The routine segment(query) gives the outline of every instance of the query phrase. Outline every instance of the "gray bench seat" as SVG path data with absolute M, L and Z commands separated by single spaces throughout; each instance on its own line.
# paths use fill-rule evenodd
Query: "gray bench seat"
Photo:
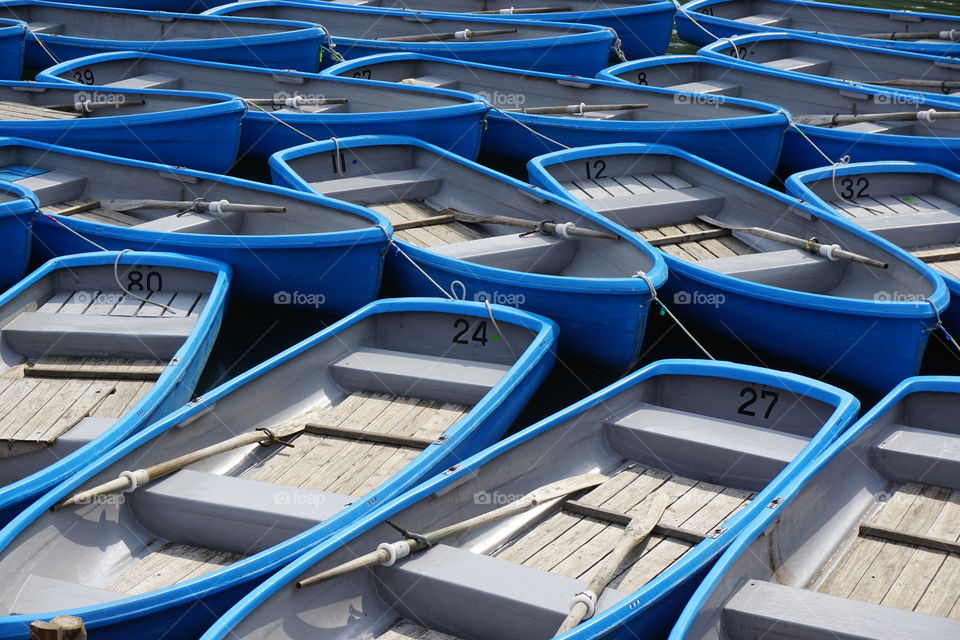
M 789 28 L 792 23 L 792 18 L 780 16 L 773 14 L 767 14 L 761 13 L 737 18 L 734 20 L 747 24 L 769 27 Z
M 330 366 L 334 379 L 347 389 L 389 393 L 395 395 L 416 397 L 445 402 L 473 405 L 485 396 L 509 369 L 509 366 L 454 358 L 449 358 L 372 348 L 361 348 Z
M 919 482 L 960 491 L 960 435 L 906 426 L 896 426 L 883 440 L 871 446 L 870 454 L 871 464 L 887 479 L 896 482 Z
M 960 621 L 953 620 L 824 594 L 758 580 L 750 580 L 724 606 L 722 616 L 726 637 L 732 640 L 873 640 L 954 640 L 960 637 Z
M 512 233 L 508 235 L 470 240 L 432 248 L 434 253 L 456 259 L 464 260 L 487 266 L 523 272 L 532 272 L 549 275 L 555 275 L 562 272 L 576 256 L 578 241 L 539 234 L 525 235 Z
M 740 94 L 741 85 L 717 80 L 700 80 L 702 81 L 689 82 L 673 85 L 666 87 L 674 90 L 686 92 L 702 93 L 716 95 L 736 96 Z
M 813 292 L 823 291 L 837 279 L 838 265 L 847 266 L 846 262 L 835 262 L 799 249 L 788 249 L 720 258 L 714 258 L 697 261 L 696 265 L 719 273 L 741 278 L 753 282 Z
M 723 195 L 711 189 L 702 187 L 691 187 L 680 189 L 666 189 L 637 195 L 606 197 L 586 201 L 587 205 L 606 216 L 629 228 L 642 229 L 690 221 L 698 215 L 716 215 L 722 210 L 725 199 Z
M 798 435 L 649 404 L 642 404 L 638 409 L 605 424 L 605 432 L 613 448 L 624 456 L 643 464 L 651 464 L 679 475 L 700 478 L 726 486 L 750 490 L 762 488 L 786 466 L 808 444 L 808 439 Z
M 443 631 L 470 629 L 471 640 L 503 640 L 507 638 L 548 638 L 553 636 L 568 612 L 572 598 L 586 587 L 586 582 L 442 544 L 390 567 L 376 567 L 377 585 L 381 595 L 404 616 L 432 629 Z M 606 589 L 597 603 L 597 612 L 608 608 L 629 595 L 612 589 Z
M 2 336 L 7 345 L 18 353 L 28 358 L 51 356 L 101 357 L 164 360 L 171 359 L 193 330 L 197 317 L 132 317 L 34 312 L 27 312 L 19 315 L 3 329 Z
M 433 88 L 457 89 L 459 82 L 457 79 L 443 76 L 424 75 L 422 76 L 406 78 L 401 81 L 404 84 Z
M 12 615 L 54 611 L 87 606 L 93 606 L 128 598 L 128 594 L 47 577 L 29 574 L 17 594 L 9 612 Z
M 130 495 L 129 500 L 140 522 L 158 536 L 173 542 L 246 554 L 254 553 L 279 543 L 331 517 L 353 501 L 355 497 L 242 478 L 182 469 L 172 475 L 150 484 Z
M 824 74 L 828 73 L 831 65 L 830 61 L 807 56 L 797 56 L 768 61 L 764 65 L 773 68 L 788 71 L 812 74 Z
M 135 225 L 135 229 L 166 233 L 200 233 L 223 234 L 240 234 L 244 214 L 234 212 L 221 215 L 216 215 L 205 213 L 190 212 L 181 215 L 177 214 L 169 215 Z
M 122 87 L 140 89 L 165 89 L 172 90 L 179 89 L 181 84 L 181 78 L 160 73 L 146 73 L 138 76 L 130 77 L 108 83 L 104 86 Z
M 38 199 L 41 206 L 45 206 L 82 198 L 86 188 L 87 178 L 82 175 L 60 170 L 54 170 L 13 181 L 19 186 L 30 190 Z
M 377 204 L 387 202 L 401 202 L 425 199 L 434 194 L 441 187 L 442 179 L 420 169 L 411 169 L 370 175 L 327 180 L 309 183 L 315 190 L 325 195 L 361 204 Z

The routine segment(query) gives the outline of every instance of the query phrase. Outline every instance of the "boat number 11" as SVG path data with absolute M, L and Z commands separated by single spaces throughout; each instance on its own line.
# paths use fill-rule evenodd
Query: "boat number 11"
M 454 344 L 466 345 L 472 342 L 480 344 L 485 347 L 488 341 L 487 332 L 487 320 L 481 320 L 470 334 L 471 324 L 467 319 L 459 318 L 454 323 L 454 328 L 459 330 L 452 339 Z
M 161 273 L 154 271 L 149 271 L 145 273 L 138 270 L 133 270 L 127 273 L 127 289 L 131 292 L 157 292 L 162 291 L 163 284 Z
M 739 407 L 737 413 L 744 416 L 756 417 L 761 410 L 764 403 L 767 405 L 762 411 L 762 415 L 763 419 L 769 419 L 772 412 L 779 399 L 779 393 L 773 391 L 765 390 L 759 391 L 752 387 L 744 387 L 739 394 L 740 398 L 746 400 Z

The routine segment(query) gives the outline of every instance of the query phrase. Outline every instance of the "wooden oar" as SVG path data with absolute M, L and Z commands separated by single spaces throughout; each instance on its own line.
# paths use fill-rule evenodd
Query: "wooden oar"
M 473 11 L 467 13 L 474 14 L 489 14 L 512 15 L 545 13 L 564 12 L 572 11 L 572 7 L 566 6 L 554 7 L 547 6 L 543 7 L 518 8 L 512 7 L 507 9 L 493 10 Z
M 211 202 L 202 200 L 190 201 L 170 201 L 145 199 L 141 200 L 101 200 L 101 206 L 119 212 L 156 209 L 201 212 L 228 213 L 283 213 L 287 211 L 286 207 L 265 205 L 230 203 L 224 200 Z
M 591 104 L 563 105 L 539 107 L 521 108 L 506 109 L 503 111 L 537 115 L 576 114 L 603 111 L 617 111 L 648 108 L 649 104 L 637 103 L 635 104 Z
M 900 40 L 906 41 L 926 39 L 936 39 L 954 41 L 960 40 L 960 31 L 954 30 L 948 31 L 912 32 L 902 32 L 880 33 L 861 34 L 855 37 L 875 39 Z
M 802 249 L 815 254 L 822 255 L 832 260 L 842 259 L 882 269 L 887 269 L 889 264 L 845 250 L 836 245 L 829 245 L 821 243 L 813 239 L 806 239 L 758 227 L 741 227 L 725 223 L 706 215 L 699 215 L 698 219 L 716 227 L 759 237 Z
M 541 487 L 508 504 L 483 514 L 413 538 L 406 538 L 399 542 L 381 544 L 376 551 L 366 554 L 344 564 L 306 578 L 296 583 L 298 589 L 332 579 L 352 572 L 386 563 L 392 558 L 397 559 L 423 550 L 443 540 L 530 510 L 536 507 L 567 496 L 576 492 L 598 486 L 609 478 L 601 474 L 591 473 L 566 478 Z
M 432 221 L 432 224 L 446 224 L 441 219 L 451 215 L 454 221 L 470 224 L 493 224 L 519 227 L 549 235 L 566 236 L 573 236 L 602 239 L 619 240 L 620 236 L 607 232 L 578 227 L 571 223 L 559 224 L 548 221 L 535 221 L 497 215 L 479 215 L 467 213 L 451 208 L 447 208 L 441 211 L 442 216 L 437 216 L 425 219 Z
M 469 29 L 465 29 L 460 31 L 402 36 L 378 37 L 377 41 L 412 42 L 422 42 L 456 40 L 471 40 L 475 38 L 488 36 L 512 34 L 517 32 L 518 28 L 511 28 L 507 29 L 494 29 L 473 31 Z
M 901 78 L 903 79 L 885 80 L 880 80 L 862 81 L 870 84 L 888 86 L 905 86 L 925 88 L 948 89 L 956 89 L 960 88 L 960 82 L 956 81 L 943 81 Z
M 583 594 L 595 604 L 603 592 L 616 575 L 620 567 L 633 550 L 649 537 L 665 512 L 671 501 L 671 497 L 663 492 L 657 492 L 648 500 L 641 503 L 639 512 L 631 519 L 615 549 L 597 569 Z M 558 636 L 574 628 L 591 613 L 591 607 L 579 597 L 573 604 L 569 613 L 554 636 Z
M 115 493 L 144 485 L 157 479 L 171 474 L 193 463 L 252 444 L 266 440 L 274 443 L 293 447 L 282 439 L 296 434 L 304 430 L 303 425 L 290 427 L 274 432 L 260 430 L 239 435 L 229 439 L 145 468 L 125 473 L 116 479 L 77 493 L 52 507 L 54 511 L 78 504 L 84 504 L 96 497 Z
M 868 114 L 848 115 L 844 114 L 822 115 L 808 115 L 794 116 L 794 121 L 798 124 L 817 126 L 835 126 L 843 124 L 853 124 L 863 122 L 888 121 L 924 121 L 960 119 L 960 111 L 938 111 L 931 109 L 929 110 Z
M 61 111 L 74 111 L 87 112 L 111 108 L 118 108 L 126 106 L 137 106 L 144 105 L 145 101 L 140 98 L 135 100 L 128 100 L 112 102 L 90 101 L 79 101 L 74 103 L 47 105 L 37 105 L 49 109 Z

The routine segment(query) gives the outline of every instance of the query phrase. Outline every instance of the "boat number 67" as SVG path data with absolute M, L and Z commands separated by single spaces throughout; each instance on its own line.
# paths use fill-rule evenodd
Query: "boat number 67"
M 765 390 L 759 391 L 752 387 L 744 387 L 740 392 L 739 397 L 746 400 L 739 407 L 737 413 L 744 416 L 756 417 L 761 409 L 762 404 L 767 404 L 762 414 L 763 419 L 769 419 L 772 412 L 779 399 L 779 393 L 773 391 Z M 759 402 L 761 406 L 757 406 Z
M 162 277 L 160 273 L 155 271 L 148 271 L 145 273 L 139 270 L 130 270 L 127 275 L 127 289 L 131 292 L 157 292 L 162 291 L 163 285 Z
M 488 341 L 487 332 L 487 320 L 481 320 L 473 330 L 472 334 L 470 333 L 471 327 L 471 323 L 467 319 L 459 318 L 454 323 L 454 328 L 459 330 L 452 339 L 454 344 L 466 345 L 472 342 L 480 344 L 485 347 Z M 467 339 L 468 333 L 470 337 Z

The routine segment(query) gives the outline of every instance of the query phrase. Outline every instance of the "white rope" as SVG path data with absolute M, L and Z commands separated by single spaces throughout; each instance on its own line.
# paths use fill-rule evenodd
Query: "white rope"
M 503 340 L 515 361 L 517 358 L 516 353 L 506 336 L 500 328 L 494 316 L 492 308 L 489 299 L 485 299 L 484 302 L 490 319 L 494 327 L 498 334 Z
M 124 254 L 133 251 L 130 249 L 124 249 L 118 253 L 114 262 L 114 274 L 115 280 L 120 289 L 127 295 L 144 303 L 145 303 L 157 306 L 176 315 L 177 311 L 168 305 L 142 297 L 138 296 L 126 288 L 121 281 L 119 274 L 119 261 Z
M 41 48 L 56 64 L 60 64 L 61 62 L 45 45 L 39 37 L 37 33 L 33 30 L 28 27 L 27 29 Z
M 702 30 L 715 40 L 729 43 L 733 48 L 736 58 L 742 60 L 739 48 L 732 38 L 719 37 L 701 24 L 678 0 L 673 0 L 673 3 L 677 10 L 684 14 L 691 22 Z
M 45 217 L 59 225 L 68 231 L 102 251 L 108 251 L 110 250 L 80 233 L 63 222 L 56 217 L 43 211 L 37 205 L 36 209 L 37 213 Z
M 331 138 L 335 145 L 335 156 L 334 165 L 338 175 L 342 178 L 345 178 L 345 173 L 341 154 L 340 141 L 336 136 Z
M 314 142 L 320 142 L 318 140 L 297 128 L 256 104 L 247 99 L 241 98 L 248 106 L 252 106 L 273 119 L 282 125 L 292 130 L 310 140 Z
M 382 225 L 377 225 L 384 233 L 387 238 L 389 245 L 393 247 L 396 251 L 413 265 L 417 270 L 449 299 L 453 300 L 457 299 L 453 295 L 445 289 L 434 279 L 400 247 Z
M 663 310 L 699 349 L 711 360 L 716 360 L 704 346 L 693 335 L 672 311 L 666 305 L 659 297 L 655 288 L 647 275 L 643 271 L 639 271 L 632 277 L 637 277 L 643 279 L 646 283 L 650 291 L 652 302 L 656 302 Z
M 960 345 L 949 332 L 943 324 L 939 311 L 933 301 L 927 299 L 926 302 L 930 305 L 934 312 L 936 317 L 936 324 L 928 330 L 931 332 L 935 331 L 939 329 L 951 346 L 960 354 Z
M 484 101 L 490 109 L 503 115 L 515 123 L 526 129 L 535 135 L 544 139 L 556 145 L 565 149 L 570 149 L 571 147 L 560 142 L 534 129 L 523 122 L 515 118 L 509 113 L 492 105 L 488 102 Z

